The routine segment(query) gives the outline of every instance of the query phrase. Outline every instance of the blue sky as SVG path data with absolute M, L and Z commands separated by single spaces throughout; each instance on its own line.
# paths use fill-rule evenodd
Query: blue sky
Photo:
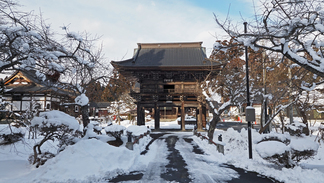
M 216 39 L 222 39 L 226 38 L 224 32 L 218 28 L 214 20 L 213 13 L 222 19 L 226 17 L 229 7 L 230 7 L 229 15 L 232 20 L 239 23 L 243 22 L 240 16 L 240 11 L 244 18 L 251 18 L 253 15 L 253 0 L 19 0 L 24 11 L 30 11 L 35 10 L 36 14 L 41 10 L 43 16 L 51 26 L 54 31 L 58 33 L 64 33 L 60 28 L 64 25 L 68 27 L 70 31 L 79 32 L 87 31 L 93 35 L 97 35 L 102 36 L 100 40 L 104 46 L 103 51 L 107 60 L 119 60 L 131 58 L 133 53 L 133 49 L 137 47 L 137 43 L 168 42 L 180 42 L 203 41 L 203 46 L 207 48 L 207 55 L 211 52 L 212 46 Z
M 185 0 L 190 3 L 194 6 L 197 6 L 205 9 L 216 14 L 228 14 L 232 16 L 240 16 L 240 14 L 241 14 L 248 17 L 249 16 L 253 15 L 253 0 Z M 256 3 L 259 0 L 255 0 Z

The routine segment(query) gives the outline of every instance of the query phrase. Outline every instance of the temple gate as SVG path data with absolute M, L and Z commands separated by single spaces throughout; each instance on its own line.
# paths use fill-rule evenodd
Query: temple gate
M 205 80 L 208 75 L 217 75 L 224 64 L 212 62 L 206 58 L 205 48 L 201 46 L 203 42 L 189 42 L 185 43 L 138 43 L 138 48 L 135 50 L 133 58 L 121 61 L 112 61 L 112 65 L 124 76 L 131 79 L 136 79 L 137 82 L 129 94 L 136 100 L 137 108 L 137 125 L 145 125 L 145 108 L 154 108 L 155 129 L 160 129 L 160 111 L 166 108 L 170 109 L 175 108 L 177 115 L 180 113 L 181 119 L 181 129 L 185 131 L 185 108 L 196 108 L 197 129 L 202 130 L 206 125 L 206 101 L 201 89 L 201 83 Z

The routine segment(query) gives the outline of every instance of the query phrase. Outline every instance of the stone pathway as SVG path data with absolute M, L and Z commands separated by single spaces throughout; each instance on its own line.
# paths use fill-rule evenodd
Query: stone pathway
M 154 143 L 157 143 L 157 148 L 161 147 L 162 145 L 167 146 L 168 151 L 157 150 L 155 162 L 150 162 L 145 171 L 136 171 L 128 174 L 120 175 L 107 181 L 111 182 L 171 182 L 188 183 L 186 182 L 203 183 L 225 182 L 236 183 L 242 183 L 247 182 L 251 183 L 255 182 L 270 183 L 277 182 L 277 181 L 260 175 L 254 172 L 249 172 L 231 165 L 220 164 L 213 160 L 208 159 L 204 151 L 195 142 L 188 133 L 177 132 L 173 133 L 151 133 L 152 140 L 141 154 L 144 155 L 150 150 L 150 146 Z M 165 161 L 166 158 L 169 161 Z

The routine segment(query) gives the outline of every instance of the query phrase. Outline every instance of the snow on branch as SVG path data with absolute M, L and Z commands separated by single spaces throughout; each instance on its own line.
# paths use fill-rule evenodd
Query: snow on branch
M 70 38 L 72 38 L 80 42 L 84 41 L 83 40 L 83 38 L 78 34 L 74 32 L 69 32 L 68 34 L 67 32 L 67 37 Z
M 89 101 L 89 99 L 83 92 L 82 94 L 76 97 L 75 99 L 75 103 L 81 106 L 83 106 L 88 105 Z
M 248 46 L 253 49 L 260 48 L 276 53 L 280 53 L 297 64 L 319 76 L 324 77 L 324 25 L 324 12 L 321 0 L 314 0 L 312 1 L 272 1 L 272 3 L 265 1 L 262 2 L 262 9 L 263 13 L 260 15 L 256 15 L 258 20 L 263 20 L 253 22 L 248 25 L 248 33 L 245 33 L 238 31 L 237 26 L 226 20 L 223 22 L 219 20 L 219 18 L 215 17 L 217 23 L 223 30 L 227 32 L 230 37 L 234 39 L 237 44 Z M 230 48 L 232 45 L 222 45 L 218 43 L 213 46 L 223 49 Z
M 302 83 L 301 89 L 308 91 L 310 91 L 314 90 L 317 85 L 315 84 L 317 83 L 313 83 L 311 87 L 306 87 L 305 84 L 306 83 Z

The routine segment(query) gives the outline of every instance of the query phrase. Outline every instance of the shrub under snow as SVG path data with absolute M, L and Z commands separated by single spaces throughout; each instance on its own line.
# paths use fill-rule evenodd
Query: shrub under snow
M 291 162 L 290 164 L 289 154 L 290 148 L 283 143 L 282 142 L 274 141 L 267 141 L 259 143 L 256 147 L 256 150 L 257 152 L 262 158 L 278 165 L 283 165 L 287 167 L 290 167 Z
M 53 126 L 57 126 L 64 125 L 71 129 L 75 131 L 78 130 L 80 125 L 79 124 L 77 120 L 73 117 L 61 111 L 53 110 L 54 111 L 42 112 L 39 115 L 39 117 L 34 117 L 31 121 L 31 126 L 36 126 L 39 128 L 50 127 L 51 125 Z
M 301 134 L 307 134 L 309 133 L 306 124 L 298 122 L 299 121 L 296 121 L 290 125 L 286 125 L 285 127 L 285 131 L 290 132 L 288 133 L 293 136 L 297 136 L 299 137 L 303 135 Z
M 18 128 L 8 125 L 8 127 L 0 131 L 0 145 L 5 145 L 12 144 L 19 141 L 24 138 L 25 132 L 26 131 L 21 128 Z
M 78 131 L 79 127 L 79 124 L 75 118 L 68 115 L 63 112 L 53 110 L 55 111 L 44 112 L 40 113 L 39 117 L 34 117 L 31 121 L 31 127 L 37 128 L 39 132 L 43 139 L 35 144 L 33 148 L 34 153 L 30 156 L 29 161 L 37 167 L 44 164 L 47 160 L 55 156 L 55 154 L 48 152 L 42 152 L 41 147 L 46 141 L 50 140 L 54 141 L 55 139 L 59 141 L 58 147 L 59 147 L 58 153 L 63 150 L 67 146 L 75 143 L 75 138 L 81 136 L 81 132 Z
M 128 134 L 132 134 L 130 135 L 137 137 L 135 136 L 145 135 L 143 134 L 148 134 L 150 131 L 150 129 L 145 126 L 141 126 L 131 125 L 133 126 L 129 126 L 126 131 L 127 133 Z
M 282 165 L 288 168 L 293 167 L 302 159 L 307 159 L 313 156 L 317 153 L 318 148 L 318 144 L 312 141 L 302 138 L 298 138 L 298 140 L 294 140 L 290 142 L 290 138 L 288 134 L 277 134 L 273 132 L 269 134 L 264 134 L 254 141 L 258 143 L 256 146 L 256 151 L 262 158 L 278 165 Z
M 105 128 L 106 134 L 108 135 L 116 138 L 116 141 L 122 141 L 121 139 L 121 135 L 123 134 L 125 129 L 127 128 L 121 125 L 111 125 L 106 127 Z
M 298 162 L 303 159 L 307 159 L 312 156 L 316 155 L 319 146 L 316 142 L 305 139 L 300 139 L 297 141 L 292 141 L 291 145 L 290 143 L 291 153 L 291 157 L 294 161 Z
M 287 145 L 289 145 L 291 141 L 291 139 L 289 133 L 285 132 L 284 134 L 280 134 L 273 132 L 271 132 L 267 134 L 263 134 L 259 136 L 258 135 L 256 139 L 254 139 L 255 144 L 256 143 L 260 143 L 266 141 L 276 141 L 281 142 Z

